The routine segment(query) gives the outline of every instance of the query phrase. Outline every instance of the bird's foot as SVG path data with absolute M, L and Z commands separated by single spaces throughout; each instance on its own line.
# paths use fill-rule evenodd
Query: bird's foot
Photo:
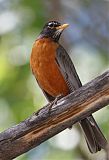
M 55 100 L 53 101 L 56 106 L 58 100 L 59 100 L 64 96 L 62 94 L 58 94 L 60 95 L 56 96 Z
M 57 96 L 56 96 L 55 100 L 51 102 L 50 101 L 49 110 L 49 114 L 51 110 L 57 103 L 58 101 L 59 100 L 64 96 L 61 94 Z

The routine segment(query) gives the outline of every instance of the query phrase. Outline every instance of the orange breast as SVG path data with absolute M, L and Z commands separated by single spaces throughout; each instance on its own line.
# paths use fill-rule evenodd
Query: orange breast
M 56 50 L 59 45 L 59 44 L 56 43 L 47 38 L 42 38 L 44 39 L 37 40 L 34 45 L 32 51 L 30 62 L 31 67 L 35 77 L 37 80 L 41 88 L 45 90 L 46 92 L 55 97 L 56 96 L 60 94 L 67 95 L 69 91 L 68 87 L 57 65 L 55 59 L 56 54 Z

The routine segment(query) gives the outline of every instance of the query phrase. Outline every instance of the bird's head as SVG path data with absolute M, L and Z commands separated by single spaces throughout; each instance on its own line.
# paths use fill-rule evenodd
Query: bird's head
M 51 38 L 56 42 L 59 40 L 60 36 L 64 29 L 68 27 L 70 25 L 66 24 L 62 24 L 56 21 L 51 21 L 47 23 L 46 23 L 44 27 L 43 28 L 42 33 L 41 31 L 41 36 L 44 37 Z

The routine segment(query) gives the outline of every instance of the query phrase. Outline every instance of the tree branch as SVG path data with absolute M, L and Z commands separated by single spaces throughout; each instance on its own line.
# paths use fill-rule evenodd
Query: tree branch
M 77 122 L 100 109 L 109 104 L 109 71 L 108 71 L 103 74 L 85 85 L 79 89 L 75 91 L 69 95 L 61 99 L 51 108 L 50 112 L 49 113 L 50 104 L 47 105 L 34 114 L 30 117 L 19 124 L 15 126 L 8 129 L 0 134 L 0 159 L 5 160 L 10 160 L 24 153 L 37 146 L 48 139 L 67 128 L 72 126 L 73 124 Z

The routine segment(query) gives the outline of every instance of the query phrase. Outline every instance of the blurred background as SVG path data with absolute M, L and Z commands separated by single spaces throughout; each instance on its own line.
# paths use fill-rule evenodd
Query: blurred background
M 31 72 L 29 64 L 29 60 L 31 52 L 32 46 L 36 38 L 42 29 L 43 25 L 50 20 L 57 20 L 63 23 L 69 23 L 70 27 L 66 29 L 61 38 L 60 42 L 64 47 L 70 55 L 74 63 L 83 85 L 108 69 L 109 65 L 109 0 L 57 0 L 39 0 L 0 0 L 0 132 L 16 124 L 25 119 L 29 116 L 34 112 L 46 104 L 47 102 L 37 84 Z M 77 124 L 70 130 L 66 130 L 42 144 L 36 148 L 23 155 L 15 159 L 18 160 L 61 160 L 59 159 L 68 160 L 102 160 L 106 159 L 106 155 L 104 151 L 91 155 L 88 150 L 82 133 Z M 99 125 L 107 138 L 108 138 L 109 134 L 109 108 L 107 107 L 95 113 L 94 115 Z

